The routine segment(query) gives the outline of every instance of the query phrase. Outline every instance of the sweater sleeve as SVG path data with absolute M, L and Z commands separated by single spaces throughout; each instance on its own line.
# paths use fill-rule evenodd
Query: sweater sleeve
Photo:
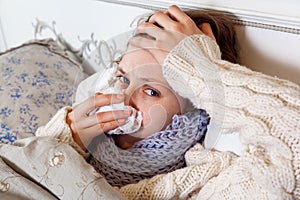
M 36 136 L 41 137 L 46 136 L 55 138 L 64 143 L 66 143 L 72 146 L 79 153 L 86 158 L 90 155 L 89 154 L 82 150 L 80 147 L 73 139 L 71 130 L 66 122 L 66 117 L 69 111 L 73 110 L 71 109 L 73 108 L 67 106 L 62 108 L 51 118 L 51 120 L 44 126 L 39 127 L 36 132 Z
M 190 199 L 192 196 L 197 197 L 197 192 L 207 183 L 214 177 L 218 175 L 221 171 L 227 168 L 236 158 L 235 154 L 213 151 L 208 151 L 204 150 L 202 145 L 197 144 L 190 149 L 186 155 L 187 163 L 188 166 L 184 168 L 176 170 L 167 174 L 158 175 L 150 179 L 145 179 L 135 184 L 130 184 L 123 187 L 119 189 L 122 194 L 128 199 L 155 199 L 159 200 L 168 199 Z
M 208 148 L 212 148 L 220 135 L 230 134 L 238 132 L 240 141 L 246 148 L 242 155 L 232 165 L 203 187 L 199 194 L 204 199 L 215 199 L 226 196 L 241 199 L 252 198 L 253 193 L 246 192 L 248 187 L 252 188 L 254 193 L 260 197 L 287 199 L 288 198 L 300 198 L 300 122 L 300 90 L 299 86 L 291 82 L 250 70 L 246 67 L 230 63 L 220 59 L 220 51 L 216 43 L 205 35 L 194 35 L 183 40 L 168 54 L 163 66 L 163 73 L 171 87 L 180 95 L 191 100 L 195 107 L 205 109 L 211 116 L 212 120 L 218 128 L 213 131 L 208 130 L 207 135 L 210 140 L 204 144 Z

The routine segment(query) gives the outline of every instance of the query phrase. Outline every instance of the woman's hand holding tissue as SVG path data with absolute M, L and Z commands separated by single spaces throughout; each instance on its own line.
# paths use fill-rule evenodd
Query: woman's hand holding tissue
M 107 94 L 97 93 L 90 97 L 81 103 L 73 107 L 72 111 L 68 113 L 66 121 L 71 129 L 74 141 L 84 150 L 86 150 L 86 147 L 89 145 L 93 138 L 108 131 L 116 128 L 121 125 L 125 123 L 127 118 L 131 115 L 132 110 L 114 110 L 103 112 L 98 112 L 92 115 L 88 114 L 97 108 L 110 105 L 119 103 L 124 102 L 125 95 L 121 94 Z

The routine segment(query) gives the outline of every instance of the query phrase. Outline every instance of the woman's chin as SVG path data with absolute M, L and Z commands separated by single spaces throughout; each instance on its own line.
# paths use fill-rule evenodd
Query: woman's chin
M 138 131 L 128 134 L 114 135 L 113 137 L 117 146 L 123 149 L 125 149 L 129 148 L 137 142 L 138 142 L 146 138 L 155 133 L 161 131 L 155 129 L 145 128 L 141 127 Z
M 124 137 L 126 135 L 126 137 L 134 139 L 138 141 L 142 140 L 146 137 L 143 136 L 143 128 L 140 128 L 138 131 L 128 134 L 124 134 Z

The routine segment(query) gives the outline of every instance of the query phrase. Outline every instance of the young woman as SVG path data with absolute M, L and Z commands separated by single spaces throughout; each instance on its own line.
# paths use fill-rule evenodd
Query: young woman
M 137 32 L 150 35 L 146 38 L 133 38 L 130 43 L 136 47 L 147 48 L 162 65 L 163 74 L 169 84 L 180 96 L 190 99 L 195 107 L 205 109 L 210 115 L 211 119 L 209 127 L 204 140 L 204 147 L 198 144 L 188 151 L 185 156 L 188 167 L 162 176 L 123 187 L 121 191 L 130 198 L 137 198 L 178 199 L 192 198 L 207 199 L 300 199 L 300 167 L 299 163 L 300 155 L 300 87 L 294 83 L 252 71 L 247 68 L 221 59 L 221 53 L 216 41 L 198 31 L 187 15 L 174 6 L 165 13 L 160 12 L 152 16 L 149 22 L 140 26 Z M 153 49 L 171 50 L 167 53 L 157 53 Z M 183 39 L 174 33 L 180 33 L 190 36 Z M 131 191 L 140 191 L 137 195 Z
M 203 144 L 197 143 L 184 154 L 186 166 L 176 170 L 118 188 L 119 192 L 128 199 L 300 199 L 300 193 L 299 163 L 300 157 L 300 123 L 300 87 L 288 81 L 272 77 L 252 71 L 242 66 L 221 59 L 221 51 L 215 40 L 216 36 L 212 30 L 210 24 L 202 24 L 199 29 L 189 16 L 175 6 L 171 6 L 165 13 L 157 12 L 149 20 L 138 27 L 137 34 L 144 37 L 133 37 L 130 42 L 130 51 L 128 56 L 142 54 L 150 64 L 162 64 L 161 71 L 156 69 L 165 79 L 162 89 L 170 91 L 176 109 L 166 110 L 161 129 L 167 124 L 169 117 L 173 114 L 182 114 L 180 101 L 177 94 L 184 100 L 188 99 L 196 109 L 204 109 L 210 114 L 210 122 Z M 63 142 L 71 143 L 76 147 L 76 140 L 79 145 L 89 143 L 90 138 L 116 127 L 120 122 L 114 120 L 111 114 L 106 114 L 109 124 L 100 126 L 100 132 L 96 131 L 90 136 L 85 136 L 79 130 L 88 128 L 85 124 L 97 124 L 98 118 L 103 124 L 105 114 L 88 116 L 86 113 L 97 107 L 126 100 L 128 103 L 135 100 L 135 95 L 143 95 L 144 100 L 157 97 L 152 85 L 146 87 L 138 84 L 138 89 L 134 89 L 132 95 L 121 96 L 118 101 L 116 95 L 107 95 L 99 94 L 76 107 L 63 109 L 46 127 L 40 129 L 40 134 L 51 135 L 59 139 L 59 143 L 51 141 L 52 148 L 51 152 L 56 156 L 49 164 L 55 167 L 57 174 L 50 176 L 41 176 L 50 179 L 43 186 L 59 197 L 78 198 L 74 192 L 68 192 L 69 185 L 74 183 L 74 188 L 84 193 L 88 190 L 89 197 L 107 197 L 114 192 L 107 184 L 97 184 L 95 175 L 87 164 L 80 161 L 80 157 L 66 146 L 62 149 L 55 149 Z M 127 60 L 124 55 L 123 66 L 120 62 L 121 81 L 130 88 L 134 77 L 135 66 L 132 60 Z M 22 152 L 37 154 L 37 151 L 28 151 L 28 146 L 42 147 L 50 145 L 42 138 L 35 138 L 32 142 L 26 141 L 17 144 L 16 149 Z M 129 150 L 136 144 L 146 140 L 152 135 L 136 135 L 139 141 L 121 140 L 120 144 L 126 144 L 124 149 Z M 41 184 L 39 175 L 35 179 L 36 169 L 44 163 L 35 163 L 33 173 L 28 172 L 25 176 Z M 0 153 L 7 159 L 10 152 L 4 148 L 14 148 L 10 146 L 1 146 Z M 142 109 L 151 116 L 151 111 L 143 103 L 139 106 L 132 103 L 137 109 Z M 116 112 L 117 119 L 125 119 L 129 114 Z M 56 178 L 60 178 L 59 187 L 51 187 Z M 151 127 L 151 121 L 145 120 L 144 126 Z M 127 159 L 127 164 L 134 163 L 134 160 Z M 73 181 L 63 181 L 60 176 Z M 142 93 L 134 93 L 140 92 L 139 88 L 143 88 Z M 162 104 L 167 109 L 169 104 Z M 133 97 L 129 101 L 126 96 Z M 65 122 L 59 125 L 57 121 Z M 20 161 L 18 166 L 25 163 Z M 83 180 L 88 186 L 84 187 Z M 75 171 L 66 169 L 79 169 Z M 110 151 L 114 157 L 114 151 Z M 169 161 L 167 157 L 164 162 Z M 146 70 L 151 66 L 147 65 Z
M 187 150 L 198 142 L 203 141 L 209 121 L 208 114 L 203 110 L 195 109 L 188 98 L 183 98 L 172 89 L 164 77 L 162 72 L 161 61 L 156 58 L 153 53 L 158 56 L 167 54 L 171 49 L 159 49 L 155 52 L 140 48 L 136 48 L 132 40 L 122 58 L 119 62 L 117 71 L 114 75 L 114 84 L 109 86 L 124 91 L 124 94 L 105 94 L 98 92 L 72 108 L 66 106 L 50 123 L 52 127 L 60 120 L 57 116 L 65 116 L 70 130 L 67 135 L 72 135 L 73 145 L 83 153 L 88 150 L 90 154 L 88 160 L 108 181 L 112 186 L 121 186 L 131 183 L 135 183 L 146 178 L 150 178 L 155 175 L 170 172 L 185 166 L 184 156 Z M 188 12 L 192 18 L 187 25 L 191 33 L 202 33 L 202 31 L 214 40 L 222 44 L 223 58 L 232 62 L 237 62 L 236 40 L 233 25 L 225 15 L 212 11 Z M 103 134 L 125 124 L 127 118 L 132 114 L 132 110 L 121 110 L 102 112 L 91 115 L 87 114 L 95 109 L 122 102 L 142 113 L 141 129 L 130 134 L 107 135 Z M 143 38 L 147 36 L 139 33 L 141 27 L 151 25 L 160 13 L 156 13 L 145 23 L 138 28 L 133 39 Z M 37 135 L 61 135 L 58 137 L 65 137 L 67 133 L 63 132 L 52 133 L 48 131 L 48 125 L 39 129 Z M 167 11 L 167 15 L 178 15 L 178 7 L 172 7 Z M 176 32 L 178 39 L 186 37 L 186 34 Z M 176 42 L 176 40 L 171 40 L 167 43 Z M 210 22 L 213 28 L 211 29 Z

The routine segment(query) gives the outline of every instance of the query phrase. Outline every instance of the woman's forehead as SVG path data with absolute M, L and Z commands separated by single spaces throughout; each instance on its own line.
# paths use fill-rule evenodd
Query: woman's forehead
M 159 65 L 159 64 L 153 55 L 152 52 L 149 51 L 144 49 L 139 49 L 137 50 L 128 50 L 123 56 L 120 62 L 120 67 L 124 69 L 125 71 L 128 70 L 132 70 L 135 68 L 147 65 Z
M 123 65 L 123 67 L 121 66 L 119 66 L 118 71 L 122 72 L 121 73 L 126 75 L 132 82 L 133 80 L 134 79 L 139 80 L 143 82 L 157 82 L 163 84 L 168 85 L 167 82 L 163 76 L 161 66 L 160 66 L 156 64 L 146 64 L 142 65 L 137 65 L 133 66 L 133 65 L 127 67 Z
M 134 52 L 127 54 L 124 55 L 120 63 L 119 64 L 119 70 L 122 74 L 126 74 L 131 79 L 138 79 L 144 82 L 157 82 L 168 85 L 167 82 L 163 76 L 162 69 L 162 67 L 150 54 L 146 52 L 138 51 L 139 52 Z

